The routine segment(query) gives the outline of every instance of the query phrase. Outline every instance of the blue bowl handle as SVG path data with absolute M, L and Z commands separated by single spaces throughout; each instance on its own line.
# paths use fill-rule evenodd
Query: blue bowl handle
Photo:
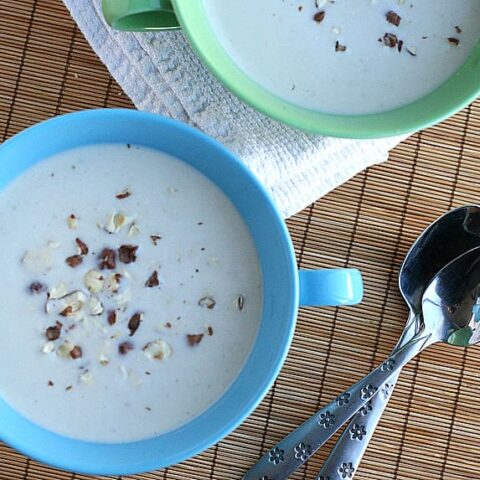
M 356 269 L 342 268 L 340 269 L 310 270 L 299 270 L 299 276 L 300 298 L 299 302 L 301 306 L 341 306 L 358 304 L 363 299 L 363 283 L 361 273 Z

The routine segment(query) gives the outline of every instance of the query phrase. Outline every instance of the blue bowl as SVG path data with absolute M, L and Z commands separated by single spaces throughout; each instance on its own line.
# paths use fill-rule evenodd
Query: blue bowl
M 186 162 L 204 174 L 220 187 L 236 206 L 250 230 L 258 251 L 263 279 L 264 298 L 262 319 L 253 349 L 241 373 L 225 394 L 201 415 L 181 427 L 157 437 L 135 442 L 113 444 L 84 442 L 58 435 L 32 423 L 0 399 L 0 438 L 6 443 L 35 459 L 57 467 L 81 473 L 105 475 L 131 474 L 155 469 L 177 463 L 197 454 L 211 446 L 227 435 L 246 419 L 264 397 L 277 376 L 287 354 L 293 335 L 299 301 L 305 305 L 345 305 L 358 303 L 362 296 L 362 281 L 358 270 L 344 269 L 313 271 L 298 271 L 291 241 L 284 223 L 271 199 L 250 171 L 224 147 L 196 130 L 185 125 L 156 115 L 130 110 L 92 110 L 62 116 L 43 122 L 15 136 L 0 147 L 0 189 L 33 164 L 62 151 L 86 145 L 110 143 L 137 144 L 166 152 Z M 28 383 L 28 377 L 20 380 Z

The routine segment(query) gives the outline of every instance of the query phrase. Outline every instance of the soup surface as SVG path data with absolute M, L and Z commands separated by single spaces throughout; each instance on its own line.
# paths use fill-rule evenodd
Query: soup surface
M 341 114 L 363 114 L 386 111 L 408 104 L 431 92 L 447 80 L 465 61 L 480 37 L 480 1 L 473 0 L 324 0 L 203 0 L 214 30 L 226 50 L 243 71 L 270 92 L 294 104 L 318 111 Z
M 101 442 L 122 442 L 148 438 L 182 425 L 203 412 L 221 396 L 238 375 L 252 347 L 261 315 L 262 283 L 256 249 L 247 228 L 236 209 L 219 188 L 192 167 L 168 155 L 141 147 L 126 145 L 96 145 L 68 151 L 36 164 L 13 181 L 0 195 L 1 278 L 0 395 L 10 405 L 32 421 L 52 431 L 78 439 Z

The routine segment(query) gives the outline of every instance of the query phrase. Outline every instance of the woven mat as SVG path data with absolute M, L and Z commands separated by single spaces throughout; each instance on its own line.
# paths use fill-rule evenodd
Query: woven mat
M 393 151 L 389 162 L 363 173 L 288 221 L 300 265 L 309 268 L 351 265 L 363 269 L 366 285 L 366 297 L 361 306 L 336 310 L 312 308 L 301 310 L 294 343 L 285 366 L 274 387 L 253 415 L 229 437 L 203 454 L 178 466 L 152 473 L 123 478 L 142 480 L 170 480 L 237 479 L 264 451 L 347 386 L 365 374 L 390 351 L 402 329 L 407 313 L 397 288 L 398 270 L 409 247 L 421 230 L 434 218 L 451 207 L 478 201 L 480 146 L 480 101 L 446 122 L 412 137 Z M 439 346 L 434 347 L 405 369 L 356 479 L 468 479 L 480 477 L 477 465 L 480 454 L 480 416 L 478 363 L 480 348 L 465 350 Z M 61 113 L 95 107 L 131 107 L 130 103 L 92 52 L 60 2 L 53 0 L 0 0 L 0 139 L 5 139 L 36 122 Z M 0 480 L 85 479 L 89 477 L 62 472 L 39 464 L 0 444 Z M 291 477 L 298 480 L 313 479 L 328 451 L 328 445 L 307 466 Z

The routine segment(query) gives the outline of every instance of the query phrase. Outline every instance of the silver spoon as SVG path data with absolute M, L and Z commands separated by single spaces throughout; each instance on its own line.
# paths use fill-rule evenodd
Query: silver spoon
M 421 298 L 427 286 L 435 274 L 449 262 L 466 251 L 480 244 L 480 210 L 478 206 L 471 205 L 454 209 L 440 217 L 427 228 L 418 238 L 409 251 L 402 266 L 400 274 L 400 289 L 410 309 L 410 313 L 408 321 L 397 348 L 404 345 L 412 338 L 417 320 L 421 310 Z M 345 464 L 355 473 L 370 439 L 388 401 L 389 395 L 379 395 L 374 397 L 369 405 L 357 414 L 345 431 L 318 477 L 334 478 L 339 476 L 338 470 Z M 282 459 L 281 452 L 272 449 L 269 453 L 269 461 L 281 463 Z M 389 383 L 393 387 L 396 379 L 392 378 Z M 250 472 L 245 475 L 245 479 L 256 478 L 248 476 Z M 453 239 L 446 243 L 445 238 Z
M 395 375 L 413 358 L 429 346 L 435 343 L 442 342 L 464 346 L 472 345 L 480 340 L 480 315 L 477 309 L 480 305 L 480 246 L 464 254 L 451 262 L 436 275 L 426 290 L 422 300 L 423 314 L 420 319 L 418 332 L 407 344 L 388 357 L 382 364 L 361 380 L 341 394 L 279 443 L 273 450 L 277 453 L 281 452 L 283 461 L 276 463 L 270 460 L 271 455 L 265 455 L 243 478 L 259 480 L 284 480 L 301 465 L 317 450 L 351 417 L 358 411 L 378 392 L 380 387 L 387 382 Z M 342 478 L 348 478 L 352 474 L 347 464 L 340 472 Z
M 437 219 L 421 234 L 409 250 L 401 268 L 399 276 L 400 291 L 409 308 L 409 316 L 406 327 L 395 349 L 401 348 L 411 339 L 417 318 L 421 313 L 421 301 L 425 290 L 432 279 L 445 265 L 470 249 L 480 245 L 480 208 L 476 206 L 465 206 L 450 211 Z M 395 386 L 398 376 L 392 377 L 383 390 L 383 394 L 375 395 L 370 404 L 359 411 L 349 423 L 317 475 L 316 480 L 342 479 L 341 471 L 348 470 L 350 480 L 356 472 Z

